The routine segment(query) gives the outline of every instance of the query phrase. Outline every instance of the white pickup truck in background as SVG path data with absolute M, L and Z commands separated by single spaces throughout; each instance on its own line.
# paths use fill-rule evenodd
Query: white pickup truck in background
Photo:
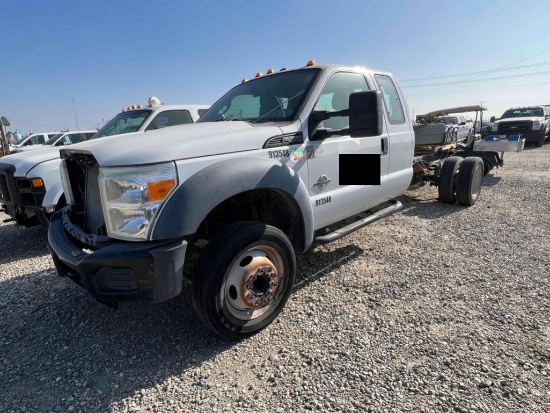
M 65 205 L 65 200 L 59 170 L 60 159 L 59 154 L 59 149 L 66 146 L 55 146 L 50 148 L 4 156 L 0 160 L 0 204 L 4 212 L 8 214 L 17 224 L 29 227 L 41 224 L 46 228 L 49 224 L 49 216 L 56 210 Z M 148 106 L 134 105 L 125 109 L 108 122 L 91 137 L 92 140 L 113 136 L 114 140 L 118 135 L 132 133 L 134 138 L 149 131 L 195 122 L 208 109 L 208 105 L 162 105 L 157 98 L 151 98 Z M 155 142 L 152 138 L 150 143 L 151 147 L 162 145 L 162 141 Z

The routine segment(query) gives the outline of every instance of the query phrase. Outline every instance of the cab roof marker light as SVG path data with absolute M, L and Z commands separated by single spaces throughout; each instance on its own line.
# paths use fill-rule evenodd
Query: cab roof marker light
M 151 107 L 161 105 L 161 104 L 160 100 L 156 97 L 155 96 L 151 96 L 148 101 L 148 106 Z
M 309 66 L 311 66 L 315 64 L 315 61 L 313 60 L 309 60 L 306 65 L 306 67 Z
M 257 72 L 255 76 L 257 78 L 261 77 L 262 75 L 262 73 L 261 72 Z
M 244 78 L 241 80 L 241 84 L 243 84 L 247 82 L 247 80 L 248 79 Z
M 266 73 L 267 74 L 272 74 L 274 72 L 272 68 L 269 68 Z

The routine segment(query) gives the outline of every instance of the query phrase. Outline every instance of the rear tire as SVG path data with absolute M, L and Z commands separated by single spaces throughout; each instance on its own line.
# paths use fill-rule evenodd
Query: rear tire
M 475 204 L 481 191 L 484 172 L 484 164 L 482 159 L 478 157 L 468 157 L 461 163 L 456 182 L 456 196 L 457 202 L 463 205 L 470 206 Z
M 296 269 L 295 254 L 291 242 L 283 232 L 276 228 L 260 222 L 247 221 L 230 225 L 217 234 L 204 249 L 199 260 L 197 272 L 192 282 L 192 296 L 194 306 L 200 318 L 210 329 L 223 336 L 234 339 L 246 337 L 255 334 L 270 324 L 282 310 L 290 295 L 294 282 Z
M 453 156 L 446 159 L 443 163 L 440 174 L 439 179 L 438 185 L 438 189 L 439 201 L 447 203 L 455 203 L 456 199 L 455 194 L 455 184 L 457 173 L 462 162 L 463 162 L 463 158 L 457 156 Z

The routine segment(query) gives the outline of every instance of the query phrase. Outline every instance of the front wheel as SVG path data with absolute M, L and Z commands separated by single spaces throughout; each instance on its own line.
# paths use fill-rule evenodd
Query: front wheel
M 545 138 L 545 134 L 543 134 L 541 138 L 536 142 L 535 146 L 538 147 L 542 147 L 544 145 L 546 137 Z
M 270 324 L 282 310 L 290 295 L 294 282 L 296 269 L 295 254 L 291 242 L 285 234 L 276 228 L 260 222 L 250 222 L 246 221 L 230 225 L 221 231 L 210 241 L 201 254 L 197 272 L 192 281 L 192 295 L 194 307 L 202 321 L 214 331 L 223 336 L 231 338 L 242 338 L 256 333 Z

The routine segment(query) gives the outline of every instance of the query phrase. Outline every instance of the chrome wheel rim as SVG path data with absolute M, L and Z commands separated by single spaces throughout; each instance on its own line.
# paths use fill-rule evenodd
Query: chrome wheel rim
M 275 308 L 283 290 L 285 280 L 284 273 L 284 262 L 282 257 L 274 248 L 264 245 L 260 245 L 247 250 L 236 258 L 228 272 L 222 290 L 225 306 L 232 316 L 242 321 L 249 321 L 260 317 Z

